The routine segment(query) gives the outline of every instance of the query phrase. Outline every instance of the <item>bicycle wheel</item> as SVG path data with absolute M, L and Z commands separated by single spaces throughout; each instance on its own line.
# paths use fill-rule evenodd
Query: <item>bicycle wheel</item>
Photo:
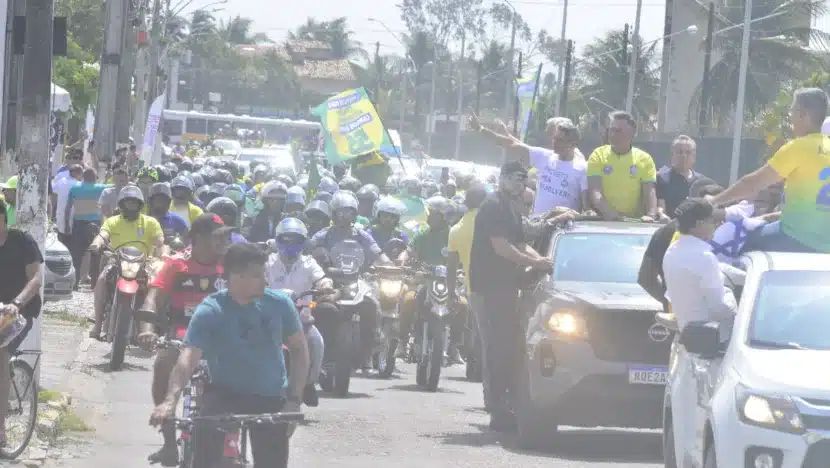
M 25 361 L 18 359 L 13 359 L 10 363 L 10 370 L 11 376 L 8 403 L 9 410 L 5 426 L 7 441 L 5 447 L 0 448 L 0 455 L 4 458 L 13 459 L 19 456 L 26 448 L 33 434 L 37 415 L 37 386 L 33 379 L 34 372 L 31 366 Z

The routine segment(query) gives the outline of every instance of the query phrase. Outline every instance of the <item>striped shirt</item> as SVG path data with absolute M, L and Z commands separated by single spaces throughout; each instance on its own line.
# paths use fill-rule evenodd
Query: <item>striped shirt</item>
M 82 221 L 101 222 L 101 217 L 98 203 L 101 193 L 108 187 L 103 184 L 97 184 L 84 182 L 79 185 L 72 187 L 69 194 L 67 203 L 72 204 L 73 210 L 72 221 Z

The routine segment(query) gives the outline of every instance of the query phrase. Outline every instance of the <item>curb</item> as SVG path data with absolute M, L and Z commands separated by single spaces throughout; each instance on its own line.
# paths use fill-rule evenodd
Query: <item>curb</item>
M 18 459 L 11 462 L 11 464 L 31 468 L 37 468 L 42 467 L 48 457 L 48 451 L 60 435 L 60 425 L 63 418 L 68 412 L 72 402 L 71 398 L 68 394 L 61 393 L 58 399 L 39 404 L 35 430 L 27 448 Z

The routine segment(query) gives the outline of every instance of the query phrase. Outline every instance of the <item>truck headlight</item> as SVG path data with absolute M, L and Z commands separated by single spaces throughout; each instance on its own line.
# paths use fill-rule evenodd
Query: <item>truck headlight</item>
M 551 314 L 547 321 L 547 325 L 550 330 L 554 332 L 568 337 L 577 338 L 586 338 L 588 334 L 587 324 L 583 317 L 574 311 L 567 309 L 560 309 Z
M 739 385 L 736 389 L 736 398 L 739 416 L 744 423 L 765 428 L 796 434 L 804 434 L 805 428 L 800 413 L 790 397 L 778 396 L 766 396 L 750 391 L 747 387 Z

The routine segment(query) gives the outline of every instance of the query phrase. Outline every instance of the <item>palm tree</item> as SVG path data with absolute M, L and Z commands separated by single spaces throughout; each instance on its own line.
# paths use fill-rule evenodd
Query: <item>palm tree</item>
M 576 86 L 582 96 L 589 99 L 593 97 L 619 109 L 625 108 L 628 84 L 629 54 L 623 46 L 626 42 L 623 30 L 608 31 L 604 37 L 585 47 L 581 58 L 575 61 L 575 77 L 581 85 Z M 650 45 L 644 45 L 636 52 L 640 54 L 638 60 L 633 111 L 636 119 L 647 120 L 657 110 L 657 95 L 659 84 L 654 65 L 656 41 Z
M 361 59 L 365 62 L 369 61 L 368 55 L 360 43 L 353 38 L 354 32 L 348 29 L 345 17 L 341 17 L 328 21 L 318 21 L 313 18 L 309 17 L 304 25 L 300 26 L 295 32 L 289 34 L 289 39 L 302 40 L 311 40 L 324 42 L 329 45 L 332 51 L 333 57 L 339 59 Z
M 220 22 L 219 32 L 226 42 L 233 45 L 252 44 L 267 42 L 271 42 L 267 35 L 262 33 L 251 34 L 251 28 L 253 20 L 249 18 L 244 18 L 240 16 L 236 16 L 227 22 Z
M 745 99 L 745 110 L 749 121 L 776 100 L 780 89 L 809 76 L 814 71 L 823 67 L 819 54 L 807 48 L 807 42 L 825 50 L 830 42 L 830 35 L 809 26 L 809 19 L 823 15 L 827 10 L 824 0 L 754 0 L 752 16 L 756 18 L 780 12 L 783 14 L 753 24 L 750 39 L 750 50 Z M 720 60 L 711 67 L 709 78 L 712 85 L 706 103 L 712 127 L 720 127 L 730 124 L 737 98 L 737 93 L 743 28 L 739 27 L 715 36 L 714 47 L 721 55 Z M 742 24 L 744 15 L 743 8 L 727 8 L 722 12 L 727 24 Z M 701 90 L 699 85 L 689 110 L 690 120 L 699 112 Z M 805 18 L 804 25 L 797 24 L 801 18 Z

